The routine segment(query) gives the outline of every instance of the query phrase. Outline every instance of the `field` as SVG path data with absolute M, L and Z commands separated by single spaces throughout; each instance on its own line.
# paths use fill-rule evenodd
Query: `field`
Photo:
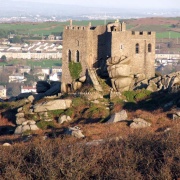
M 25 65 L 33 67 L 36 66 L 47 67 L 51 68 L 53 66 L 61 66 L 62 62 L 61 60 L 51 60 L 53 59 L 49 60 L 21 60 L 17 59 L 15 60 L 11 60 L 5 63 L 6 62 L 0 62 L 0 66 L 5 65 Z
M 17 32 L 18 34 L 29 35 L 48 35 L 54 33 L 63 32 L 63 27 L 69 24 L 69 22 L 44 22 L 42 23 L 16 23 L 10 24 L 4 23 L 4 24 L 2 23 L 0 27 L 1 30 L 9 31 L 10 30 Z M 88 25 L 88 24 L 90 21 L 73 21 L 73 24 L 76 25 Z M 104 23 L 104 21 L 100 20 L 96 21 L 92 21 L 91 20 L 93 26 L 98 25 L 103 25 Z M 108 20 L 107 22 L 109 22 Z
M 135 19 L 123 20 L 120 21 L 125 21 L 127 24 L 127 29 L 141 31 L 139 30 L 152 31 L 156 31 L 157 33 L 157 38 L 169 38 L 169 31 L 170 33 L 170 38 L 180 38 L 180 27 L 179 18 L 143 18 L 139 19 Z M 69 24 L 68 20 L 65 22 L 53 22 L 33 23 L 14 23 L 12 24 L 2 23 L 0 27 L 0 30 L 4 30 L 7 31 L 12 30 L 20 34 L 29 35 L 39 35 L 39 36 L 43 35 L 47 35 L 60 32 L 63 32 L 63 27 Z M 73 21 L 74 26 L 75 25 L 88 25 L 89 22 L 91 22 L 92 26 L 100 25 L 104 25 L 106 21 L 102 20 L 92 20 L 90 21 Z M 114 20 L 107 20 L 106 23 L 110 22 L 114 22 Z

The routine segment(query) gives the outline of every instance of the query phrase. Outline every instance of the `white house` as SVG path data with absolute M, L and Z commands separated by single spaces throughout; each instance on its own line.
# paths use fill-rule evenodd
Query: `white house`
M 25 93 L 32 92 L 36 93 L 36 87 L 34 86 L 21 86 L 21 93 Z
M 54 81 L 60 81 L 61 75 L 60 73 L 51 73 L 53 74 L 49 75 L 49 80 Z
M 19 73 L 15 73 L 15 74 L 9 76 L 9 82 L 22 82 L 27 80 L 25 79 L 24 74 Z
M 6 95 L 7 91 L 6 86 L 4 86 L 0 85 L 0 98 L 3 98 L 1 99 L 6 98 Z

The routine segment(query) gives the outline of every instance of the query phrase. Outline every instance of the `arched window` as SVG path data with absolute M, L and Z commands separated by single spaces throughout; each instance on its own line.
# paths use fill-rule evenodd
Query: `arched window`
M 71 51 L 69 49 L 68 54 L 68 61 L 71 62 Z
M 79 40 L 74 40 L 76 41 L 76 45 L 79 46 Z
M 135 49 L 136 54 L 140 53 L 139 52 L 139 44 L 137 42 Z
M 152 45 L 150 44 L 148 44 L 148 52 L 151 52 L 152 50 Z
M 76 62 L 79 62 L 79 51 L 77 49 L 76 54 Z

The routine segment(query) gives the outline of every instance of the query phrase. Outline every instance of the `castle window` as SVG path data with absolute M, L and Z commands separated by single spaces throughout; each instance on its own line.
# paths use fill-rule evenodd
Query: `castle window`
M 132 31 L 132 35 L 135 35 L 135 31 Z
M 151 32 L 148 32 L 148 35 L 151 35 Z
M 152 50 L 152 48 L 151 44 L 148 44 L 148 52 L 151 52 Z
M 78 31 L 80 28 L 81 27 L 77 27 Z
M 144 35 L 143 34 L 142 30 L 141 32 L 139 32 L 140 35 Z
M 122 51 L 123 47 L 123 44 L 120 44 L 120 48 Z
M 71 62 L 71 51 L 69 49 L 68 54 L 68 61 Z
M 137 43 L 135 47 L 135 51 L 137 55 L 139 52 L 139 44 Z
M 76 40 L 76 45 L 79 46 L 79 42 L 80 41 Z
M 79 62 L 79 51 L 77 49 L 76 54 L 76 62 Z
M 82 27 L 83 31 L 85 28 L 86 27 Z

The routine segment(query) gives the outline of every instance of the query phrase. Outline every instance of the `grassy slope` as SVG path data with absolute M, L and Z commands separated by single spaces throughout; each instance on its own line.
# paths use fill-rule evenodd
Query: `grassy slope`
M 60 60 L 55 60 L 49 59 L 51 60 L 35 60 L 37 61 L 33 60 L 13 60 L 6 62 L 8 63 L 0 62 L 0 66 L 7 65 L 7 64 L 20 65 L 27 65 L 32 67 L 35 66 L 47 67 L 51 68 L 53 66 L 60 66 L 62 65 L 62 61 L 59 59 Z
M 29 23 L 19 24 L 21 23 L 12 24 L 2 23 L 0 29 L 7 30 L 14 30 L 18 32 L 20 34 L 25 34 L 25 35 L 29 34 L 48 35 L 54 32 L 62 32 L 64 26 L 69 24 L 69 22 L 46 22 L 42 23 Z M 141 30 L 154 31 L 158 32 L 157 34 L 157 38 L 168 38 L 170 33 L 166 32 L 170 30 L 171 34 L 171 38 L 175 38 L 180 37 L 180 33 L 178 32 L 174 32 L 172 27 L 171 29 L 171 25 L 173 24 L 167 24 L 166 20 L 164 23 L 162 20 L 161 24 L 155 24 L 157 25 L 152 24 L 146 25 L 139 25 L 135 24 L 132 20 L 123 20 L 127 22 L 127 27 L 128 29 Z M 93 20 L 89 21 L 73 21 L 73 24 L 76 25 L 88 25 L 89 22 L 91 22 L 93 26 L 100 25 L 104 25 L 104 21 L 102 20 Z M 170 18 L 170 20 L 178 20 L 178 18 Z M 110 22 L 114 22 L 114 20 L 108 20 L 107 23 Z M 165 19 L 168 20 L 168 19 L 169 18 Z

